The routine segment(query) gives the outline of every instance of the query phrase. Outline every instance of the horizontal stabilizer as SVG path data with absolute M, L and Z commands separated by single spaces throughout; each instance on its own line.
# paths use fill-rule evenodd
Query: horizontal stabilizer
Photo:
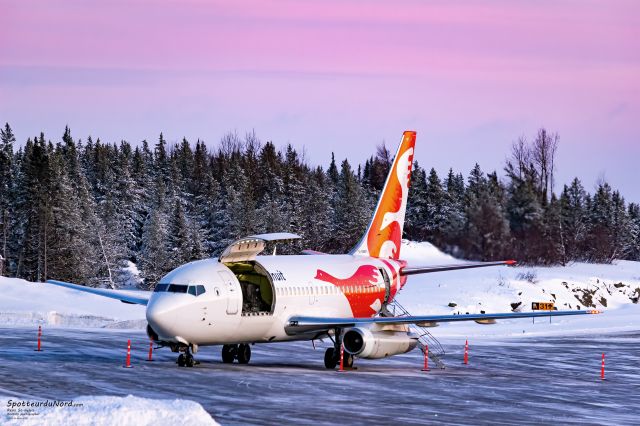
M 401 269 L 400 274 L 404 276 L 428 273 L 440 272 L 457 270 L 478 268 L 494 266 L 512 266 L 518 263 L 514 260 L 505 260 L 507 261 L 485 262 L 474 262 L 445 265 L 439 265 L 418 267 L 408 266 Z

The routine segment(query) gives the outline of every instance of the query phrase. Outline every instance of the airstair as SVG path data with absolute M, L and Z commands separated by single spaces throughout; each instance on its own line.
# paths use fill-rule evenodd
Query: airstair
M 428 358 L 441 369 L 445 369 L 445 365 L 440 358 L 445 355 L 445 351 L 441 343 L 426 329 L 428 328 L 414 324 L 410 324 L 410 331 L 414 333 L 418 336 L 418 346 L 423 353 L 424 353 L 428 345 Z M 383 315 L 397 317 L 410 316 L 410 314 L 400 303 L 394 300 L 391 303 L 387 304 Z

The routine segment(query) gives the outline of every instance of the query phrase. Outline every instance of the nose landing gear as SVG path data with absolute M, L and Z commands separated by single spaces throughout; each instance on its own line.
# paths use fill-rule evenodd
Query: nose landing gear
M 193 356 L 189 347 L 186 347 L 183 353 L 180 354 L 176 362 L 177 363 L 179 367 L 193 367 L 200 363 L 196 360 L 195 360 Z
M 251 356 L 251 348 L 249 344 L 241 344 L 237 345 L 233 344 L 231 345 L 223 345 L 221 355 L 223 363 L 233 363 L 234 360 L 237 359 L 239 364 L 248 364 L 250 360 Z

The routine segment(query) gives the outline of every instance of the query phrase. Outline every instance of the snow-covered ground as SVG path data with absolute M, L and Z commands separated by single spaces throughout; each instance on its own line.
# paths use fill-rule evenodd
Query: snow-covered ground
M 510 312 L 514 307 L 521 311 L 531 311 L 531 302 L 554 302 L 558 310 L 595 309 L 606 311 L 601 315 L 588 315 L 572 317 L 554 318 L 551 323 L 546 319 L 539 319 L 534 322 L 524 319 L 501 321 L 493 325 L 480 325 L 473 322 L 455 323 L 444 323 L 430 332 L 437 336 L 472 336 L 500 337 L 538 334 L 568 334 L 617 332 L 640 329 L 640 305 L 636 302 L 640 293 L 640 262 L 618 261 L 613 264 L 598 264 L 574 263 L 565 267 L 495 267 L 411 276 L 397 299 L 411 314 L 430 314 Z M 460 261 L 440 251 L 430 243 L 402 241 L 401 257 L 416 266 L 451 264 Z
M 470 335 L 502 337 L 535 333 L 553 333 L 608 332 L 640 329 L 640 304 L 634 303 L 640 295 L 640 262 L 619 261 L 610 265 L 575 263 L 565 267 L 494 267 L 411 276 L 397 299 L 413 314 L 444 314 L 456 312 L 509 312 L 519 303 L 517 310 L 530 310 L 532 302 L 554 302 L 558 309 L 594 308 L 607 311 L 604 315 L 589 315 L 554 319 L 550 325 L 548 320 L 538 319 L 535 324 L 527 320 L 502 321 L 494 325 L 480 325 L 473 323 L 449 323 L 432 330 L 436 336 L 451 336 Z M 0 277 L 0 325 L 23 326 L 41 324 L 72 327 L 142 328 L 146 327 L 144 307 L 42 283 L 31 283 L 23 280 Z M 429 243 L 403 241 L 401 255 L 412 265 L 452 264 L 460 261 L 443 253 Z
M 177 399 L 173 400 L 165 400 L 142 398 L 130 395 L 126 397 L 104 396 L 90 396 L 80 397 L 73 400 L 73 406 L 47 406 L 55 401 L 47 401 L 25 400 L 18 398 L 0 398 L 0 404 L 4 409 L 0 416 L 0 422 L 4 425 L 33 425 L 64 426 L 71 424 L 78 425 L 105 426 L 109 425 L 132 426 L 155 426 L 185 424 L 197 426 L 213 426 L 217 424 L 198 402 Z M 23 401 L 32 404 L 44 404 L 40 406 L 19 406 Z
M 126 304 L 116 300 L 43 283 L 33 283 L 20 279 L 0 277 L 0 325 L 25 326 L 44 324 L 56 326 L 79 327 L 140 328 L 146 327 L 145 312 L 145 306 Z

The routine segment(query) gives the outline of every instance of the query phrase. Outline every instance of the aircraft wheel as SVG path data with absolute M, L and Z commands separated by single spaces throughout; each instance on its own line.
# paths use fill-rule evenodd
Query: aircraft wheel
M 190 354 L 186 354 L 185 359 L 185 366 L 188 367 L 192 367 L 195 365 L 195 361 L 193 356 Z
M 354 356 L 350 354 L 345 353 L 343 361 L 345 369 L 346 368 L 352 368 L 354 363 Z
M 234 360 L 237 352 L 238 352 L 237 345 L 223 345 L 221 354 L 223 363 L 233 363 Z
M 335 356 L 335 352 L 334 348 L 328 348 L 325 352 L 324 361 L 325 367 L 328 369 L 335 369 L 336 366 L 338 361 L 337 357 Z
M 185 356 L 184 354 L 181 354 L 178 356 L 177 363 L 179 367 L 184 367 L 186 364 Z
M 250 360 L 251 356 L 251 350 L 250 345 L 246 344 L 240 344 L 238 347 L 237 359 L 240 364 L 248 364 Z

